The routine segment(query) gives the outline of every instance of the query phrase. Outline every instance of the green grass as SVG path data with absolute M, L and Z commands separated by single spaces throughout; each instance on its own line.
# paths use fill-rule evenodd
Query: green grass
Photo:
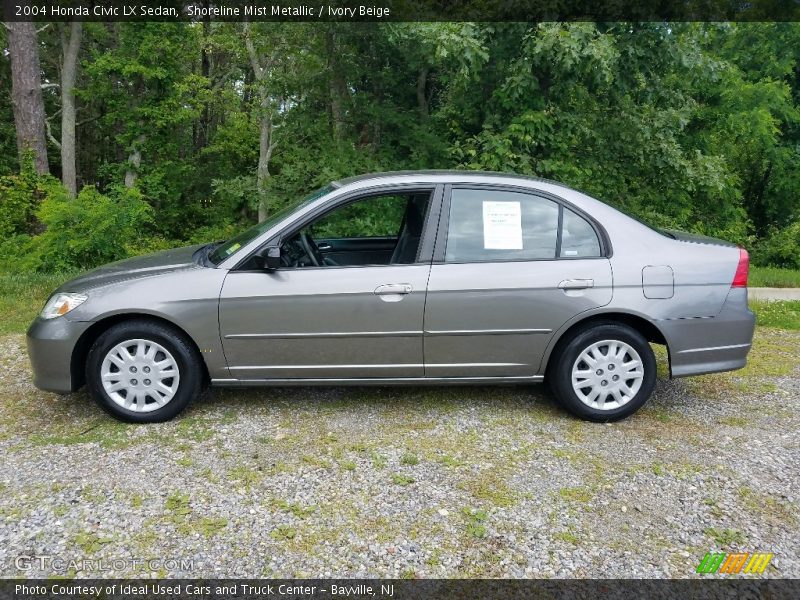
M 50 428 L 43 428 L 29 435 L 28 442 L 35 446 L 58 445 L 68 445 L 90 443 L 97 443 L 105 449 L 120 449 L 145 440 L 145 436 L 139 437 L 131 435 L 135 430 L 128 424 L 110 420 L 98 420 L 75 427 L 75 423 L 66 422 L 62 424 L 52 423 Z M 146 432 L 139 426 L 138 431 Z
M 517 501 L 517 494 L 507 484 L 501 475 L 494 471 L 485 471 L 472 477 L 461 484 L 462 488 L 469 492 L 476 499 L 483 503 L 487 503 L 499 507 L 508 507 L 514 505 Z
M 76 546 L 81 549 L 84 554 L 94 554 L 103 549 L 103 547 L 113 541 L 113 539 L 109 537 L 101 537 L 96 534 L 97 533 L 81 531 L 75 537 L 73 541 Z
M 705 534 L 713 539 L 719 546 L 724 548 L 739 547 L 745 543 L 746 543 L 746 536 L 739 530 L 727 528 L 721 530 L 713 527 L 709 527 L 704 530 Z
M 800 287 L 800 270 L 787 269 L 772 267 L 751 267 L 749 273 L 748 284 L 752 287 Z
M 289 525 L 280 525 L 270 533 L 270 537 L 276 540 L 281 541 L 291 540 L 295 538 L 297 534 L 297 530 Z
M 773 327 L 792 330 L 800 330 L 800 301 L 794 300 L 792 301 L 750 301 L 750 307 L 756 315 L 757 319 L 757 325 L 764 327 Z
M 400 462 L 404 465 L 409 465 L 411 466 L 419 464 L 419 459 L 414 453 L 406 452 L 401 458 Z
M 275 507 L 290 513 L 298 518 L 303 519 L 313 514 L 317 510 L 316 506 L 303 506 L 298 503 L 290 502 L 283 500 L 278 500 L 274 502 Z
M 407 486 L 415 482 L 414 478 L 404 474 L 397 473 L 391 475 L 392 482 L 397 485 L 402 486 Z
M 52 291 L 64 282 L 76 276 L 78 273 L 39 274 L 35 273 L 13 275 L 0 273 L 0 311 L 3 315 L 0 325 L 0 335 L 24 332 L 30 323 L 40 311 Z
M 465 518 L 466 524 L 466 532 L 471 538 L 481 539 L 487 536 L 487 531 L 485 523 L 488 519 L 488 514 L 483 510 L 466 507 L 462 509 L 462 513 Z
M 209 538 L 213 537 L 228 525 L 228 519 L 220 517 L 218 518 L 212 517 L 203 517 L 193 524 L 190 531 L 199 531 L 204 537 Z
M 558 540 L 566 542 L 576 546 L 580 544 L 580 538 L 574 532 L 567 530 L 569 531 L 559 532 L 554 534 L 553 537 Z
M 567 487 L 559 489 L 558 493 L 560 497 L 565 500 L 570 502 L 587 503 L 593 498 L 593 492 L 587 488 L 579 487 Z

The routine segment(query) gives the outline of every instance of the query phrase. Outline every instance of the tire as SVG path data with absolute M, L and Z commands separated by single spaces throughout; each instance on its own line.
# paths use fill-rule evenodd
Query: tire
M 553 391 L 560 403 L 573 414 L 586 420 L 597 422 L 609 422 L 626 418 L 638 410 L 649 398 L 654 388 L 656 376 L 656 363 L 654 354 L 647 340 L 637 331 L 625 325 L 617 323 L 598 323 L 577 332 L 558 350 L 553 367 L 548 374 Z M 605 357 L 613 351 L 616 356 L 609 359 Z M 587 385 L 579 387 L 582 382 Z
M 133 320 L 114 325 L 100 335 L 90 349 L 86 364 L 86 382 L 91 395 L 103 410 L 119 420 L 134 423 L 148 423 L 169 421 L 202 393 L 205 383 L 205 372 L 202 360 L 189 338 L 179 330 L 164 324 L 145 320 Z

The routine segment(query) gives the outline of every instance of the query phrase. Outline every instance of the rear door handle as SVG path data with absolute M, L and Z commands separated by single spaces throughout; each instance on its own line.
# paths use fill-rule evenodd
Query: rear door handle
M 374 291 L 375 294 L 380 295 L 387 295 L 410 294 L 413 290 L 412 284 L 385 284 L 377 287 Z
M 329 250 L 333 247 L 330 244 L 326 243 L 321 243 L 317 245 L 318 249 L 322 251 Z
M 558 289 L 566 290 L 585 289 L 594 287 L 594 279 L 569 279 L 561 281 L 558 285 Z

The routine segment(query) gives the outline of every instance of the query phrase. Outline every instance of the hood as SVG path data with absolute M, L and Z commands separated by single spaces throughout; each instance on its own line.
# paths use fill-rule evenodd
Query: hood
M 67 291 L 80 292 L 88 289 L 100 287 L 121 281 L 154 276 L 181 269 L 192 268 L 201 268 L 193 259 L 194 253 L 204 245 L 195 245 L 187 247 L 178 248 L 114 262 L 101 266 L 63 284 L 55 291 Z

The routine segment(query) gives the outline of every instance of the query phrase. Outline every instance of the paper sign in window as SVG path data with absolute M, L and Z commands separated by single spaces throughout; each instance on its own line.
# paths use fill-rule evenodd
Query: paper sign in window
M 483 201 L 483 217 L 484 249 L 519 250 L 523 249 L 521 218 L 521 206 L 519 202 Z

